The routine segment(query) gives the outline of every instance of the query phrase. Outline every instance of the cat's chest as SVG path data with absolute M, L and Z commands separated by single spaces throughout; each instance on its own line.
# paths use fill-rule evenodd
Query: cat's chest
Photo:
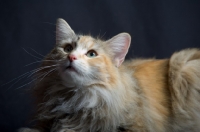
M 67 128 L 73 126 L 73 127 L 77 126 L 81 126 L 81 128 L 90 129 L 94 129 L 96 132 L 95 128 L 101 129 L 101 131 L 116 130 L 121 124 L 125 124 L 126 121 L 125 116 L 126 118 L 125 113 L 126 113 L 124 103 L 122 104 L 121 100 L 119 96 L 117 98 L 116 93 L 94 89 L 96 90 L 86 91 L 81 91 L 80 93 L 76 93 L 68 99 L 60 98 L 62 97 L 58 98 L 57 99 L 54 109 L 52 111 L 56 119 L 59 120 L 60 124 L 59 125 Z M 101 126 L 101 128 L 97 127 Z M 79 130 L 78 127 L 77 130 Z

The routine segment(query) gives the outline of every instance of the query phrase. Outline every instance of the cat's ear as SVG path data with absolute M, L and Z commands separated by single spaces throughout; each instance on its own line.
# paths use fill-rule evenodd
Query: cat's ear
M 121 33 L 108 40 L 106 42 L 109 47 L 109 48 L 112 53 L 114 58 L 114 62 L 117 67 L 119 67 L 122 63 L 124 60 L 130 46 L 131 40 L 131 36 L 127 33 Z
M 76 36 L 74 32 L 71 28 L 66 21 L 60 18 L 57 20 L 56 29 L 56 44 L 61 44 L 63 40 L 68 40 L 69 42 L 71 38 L 71 40 Z

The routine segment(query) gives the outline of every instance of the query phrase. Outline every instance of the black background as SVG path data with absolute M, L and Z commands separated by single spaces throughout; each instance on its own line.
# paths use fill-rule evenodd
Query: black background
M 0 132 L 12 132 L 23 126 L 27 126 L 26 121 L 33 111 L 30 95 L 26 93 L 27 89 L 31 86 L 26 83 L 30 81 L 29 77 L 24 78 L 14 84 L 15 81 L 7 84 L 3 85 L 13 79 L 27 72 L 36 68 L 40 63 L 36 63 L 28 66 L 24 66 L 38 60 L 42 60 L 42 56 L 38 55 L 35 51 L 43 55 L 47 54 L 51 50 L 55 43 L 55 25 L 57 18 L 64 18 L 76 33 L 91 34 L 95 37 L 100 35 L 107 39 L 121 32 L 128 32 L 132 37 L 131 49 L 129 51 L 127 58 L 145 57 L 168 58 L 174 52 L 185 48 L 200 47 L 200 0 L 97 0 L 44 0 L 10 0 L 5 1 L 0 1 L 0 46 L 0 116 Z M 30 53 L 38 58 L 31 56 Z M 29 51 L 28 55 L 25 50 Z M 22 88 L 23 84 L 27 84 Z

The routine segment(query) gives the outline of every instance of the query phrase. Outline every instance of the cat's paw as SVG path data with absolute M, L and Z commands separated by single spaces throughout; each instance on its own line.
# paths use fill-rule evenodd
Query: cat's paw
M 17 131 L 20 132 L 40 132 L 40 131 L 36 129 L 25 128 L 21 128 Z

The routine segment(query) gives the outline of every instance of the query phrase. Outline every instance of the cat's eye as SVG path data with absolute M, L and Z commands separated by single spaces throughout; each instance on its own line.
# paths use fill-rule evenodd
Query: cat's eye
M 86 56 L 92 58 L 97 56 L 97 55 L 96 51 L 92 50 L 91 50 L 89 51 L 88 51 L 86 55 L 88 55 Z
M 64 51 L 67 52 L 71 52 L 73 50 L 73 46 L 71 44 L 67 44 L 64 48 Z

